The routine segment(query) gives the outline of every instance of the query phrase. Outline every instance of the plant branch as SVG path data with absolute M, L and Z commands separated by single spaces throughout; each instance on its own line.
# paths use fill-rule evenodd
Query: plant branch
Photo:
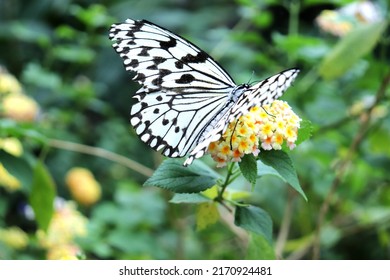
M 290 229 L 291 222 L 292 218 L 293 208 L 293 203 L 295 195 L 295 192 L 291 191 L 293 190 L 289 188 L 287 190 L 287 204 L 286 204 L 284 212 L 280 230 L 276 241 L 275 250 L 275 254 L 277 258 L 281 258 L 285 244 L 287 240 Z
M 104 149 L 81 144 L 62 140 L 54 139 L 49 139 L 47 142 L 47 146 L 60 149 L 87 154 L 103 158 L 117 163 L 127 167 L 147 177 L 149 177 L 153 174 L 153 170 L 134 161 L 118 154 L 109 151 Z
M 320 208 L 317 225 L 314 238 L 313 247 L 313 252 L 312 259 L 320 259 L 320 249 L 321 245 L 320 242 L 321 230 L 325 220 L 326 215 L 332 202 L 335 192 L 342 182 L 345 174 L 347 172 L 348 168 L 352 161 L 354 154 L 360 145 L 370 127 L 372 117 L 372 113 L 374 109 L 385 97 L 386 91 L 390 84 L 390 71 L 383 79 L 379 88 L 375 96 L 374 103 L 362 113 L 363 117 L 358 130 L 348 150 L 346 157 L 342 160 L 338 166 L 338 171 L 332 183 L 325 199 Z

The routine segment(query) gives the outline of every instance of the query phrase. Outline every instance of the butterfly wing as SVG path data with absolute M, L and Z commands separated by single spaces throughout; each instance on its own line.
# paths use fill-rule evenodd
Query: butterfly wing
M 206 53 L 183 38 L 165 29 L 144 20 L 138 21 L 128 19 L 125 23 L 113 24 L 110 29 L 109 38 L 114 41 L 113 46 L 116 52 L 122 57 L 126 70 L 137 72 L 134 78 L 142 86 L 133 97 L 137 99 L 131 110 L 131 122 L 142 141 L 155 150 L 162 150 L 163 154 L 170 157 L 181 157 L 186 155 L 197 145 L 200 136 L 205 128 L 226 103 L 228 94 L 235 86 L 231 77 Z
M 223 110 L 215 117 L 216 123 L 207 129 L 206 133 L 201 136 L 198 145 L 193 149 L 188 158 L 184 163 L 185 166 L 191 164 L 194 159 L 203 156 L 207 150 L 210 143 L 218 140 L 220 136 L 224 133 L 227 128 L 229 123 L 248 113 L 251 108 L 255 106 L 262 106 L 270 103 L 279 98 L 292 83 L 299 73 L 299 69 L 295 68 L 283 71 L 264 80 L 242 91 L 241 90 L 233 93 L 237 95 L 237 101 L 230 106 L 227 110 Z

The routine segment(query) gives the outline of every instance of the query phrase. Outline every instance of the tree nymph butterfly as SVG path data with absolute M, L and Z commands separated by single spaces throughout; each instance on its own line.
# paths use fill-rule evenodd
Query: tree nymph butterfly
M 136 73 L 134 80 L 142 85 L 133 97 L 138 101 L 131 107 L 131 123 L 140 139 L 156 151 L 161 150 L 164 155 L 170 157 L 182 157 L 189 155 L 183 165 L 187 166 L 195 159 L 204 155 L 210 143 L 218 140 L 232 121 L 247 113 L 253 107 L 268 104 L 280 97 L 291 84 L 298 74 L 299 70 L 294 68 L 283 71 L 253 85 L 246 84 L 236 85 L 228 73 L 212 58 L 202 50 L 185 39 L 165 29 L 145 20 L 137 20 L 127 19 L 125 23 L 112 24 L 109 33 L 109 37 L 113 42 L 113 47 L 123 60 L 125 69 Z

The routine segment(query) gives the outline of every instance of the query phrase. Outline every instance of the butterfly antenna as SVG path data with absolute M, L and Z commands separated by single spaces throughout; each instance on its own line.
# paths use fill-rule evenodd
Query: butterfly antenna
M 252 74 L 247 84 L 250 85 L 251 85 L 253 77 L 254 77 L 254 70 L 252 70 Z
M 276 118 L 276 116 L 271 114 L 262 106 L 261 107 L 266 113 L 268 115 L 274 118 Z

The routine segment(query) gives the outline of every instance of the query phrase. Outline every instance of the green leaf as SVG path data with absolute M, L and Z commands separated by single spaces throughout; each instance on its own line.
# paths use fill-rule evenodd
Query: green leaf
M 0 163 L 2 163 L 5 169 L 12 175 L 21 182 L 22 187 L 26 189 L 27 190 L 30 188 L 32 180 L 33 173 L 31 168 L 24 158 L 20 157 L 17 157 L 13 156 L 2 150 L 0 150 Z
M 53 47 L 52 51 L 55 58 L 65 61 L 75 63 L 86 64 L 92 62 L 96 55 L 96 53 L 90 48 L 83 46 L 77 45 L 79 46 L 73 45 L 58 45 L 60 46 Z
M 162 163 L 154 173 L 144 184 L 144 186 L 153 186 L 163 188 L 178 193 L 195 193 L 203 191 L 215 185 L 219 175 L 199 160 L 194 162 L 191 166 L 185 167 L 182 164 L 183 160 L 173 159 L 168 159 L 162 162 Z
M 308 200 L 305 194 L 300 185 L 295 168 L 294 167 L 292 161 L 287 153 L 283 151 L 279 150 L 271 150 L 269 151 L 261 152 L 259 155 L 259 159 L 266 165 L 272 167 L 283 180 L 288 183 L 297 191 L 303 196 L 306 201 Z
M 212 200 L 198 193 L 176 193 L 171 199 L 169 202 L 172 203 L 178 203 L 176 204 L 183 203 L 201 203 L 208 202 L 212 201 Z
M 301 121 L 300 126 L 298 133 L 298 138 L 296 142 L 296 145 L 298 145 L 306 140 L 308 140 L 312 135 L 313 130 L 313 126 L 311 122 L 309 120 L 305 120 L 305 119 Z
M 274 249 L 267 241 L 263 236 L 255 234 L 250 234 L 249 237 L 250 237 L 246 256 L 246 259 L 251 260 L 275 260 L 276 258 L 274 251 Z
M 272 221 L 270 217 L 267 212 L 260 208 L 252 205 L 247 206 L 237 206 L 235 213 L 235 224 L 240 227 L 264 237 L 270 245 L 272 243 Z
M 60 76 L 56 73 L 43 68 L 40 64 L 30 62 L 24 67 L 22 80 L 32 85 L 49 89 L 54 91 L 59 89 L 62 85 L 62 81 Z
M 255 185 L 257 177 L 257 165 L 256 158 L 251 154 L 246 154 L 242 159 L 239 165 L 241 172 L 246 179 L 253 185 Z
M 30 203 L 35 215 L 35 218 L 40 229 L 47 230 L 51 220 L 54 210 L 54 200 L 56 193 L 55 185 L 49 173 L 45 167 L 42 162 L 38 161 L 35 166 L 33 179 L 32 190 L 30 196 Z
M 387 23 L 383 21 L 360 27 L 350 33 L 346 36 L 342 38 L 329 54 L 323 60 L 319 68 L 319 74 L 325 79 L 334 79 L 341 76 L 355 64 L 359 59 L 372 50 L 379 40 L 386 27 Z

